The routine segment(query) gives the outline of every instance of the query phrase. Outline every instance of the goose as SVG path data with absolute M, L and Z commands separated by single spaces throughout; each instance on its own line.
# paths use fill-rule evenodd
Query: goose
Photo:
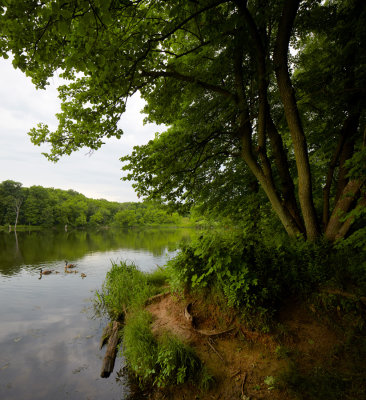
M 40 270 L 40 275 L 48 275 L 52 273 L 52 271 L 51 270 L 47 270 L 43 271 L 42 267 Z
M 65 260 L 65 268 L 73 268 L 77 266 L 74 264 L 70 264 L 72 263 L 68 264 L 68 261 Z

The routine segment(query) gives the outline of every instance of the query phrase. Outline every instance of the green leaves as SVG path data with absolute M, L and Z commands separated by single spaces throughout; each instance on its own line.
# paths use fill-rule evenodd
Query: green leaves
M 303 145 L 301 152 L 296 150 L 292 126 L 283 118 L 285 105 L 279 94 L 280 85 L 275 73 L 274 48 L 278 33 L 284 29 L 281 20 L 283 2 L 271 2 L 264 10 L 261 1 L 244 2 L 203 0 L 199 2 L 178 0 L 172 3 L 158 1 L 50 0 L 42 4 L 21 0 L 7 3 L 0 13 L 0 55 L 14 54 L 14 65 L 30 76 L 37 87 L 45 88 L 50 77 L 58 70 L 69 83 L 58 89 L 62 104 L 57 128 L 53 131 L 42 124 L 30 131 L 34 144 L 48 143 L 51 148 L 47 156 L 52 162 L 85 146 L 95 151 L 102 145 L 105 137 L 122 137 L 118 122 L 125 109 L 125 100 L 138 91 L 146 101 L 146 120 L 167 125 L 167 131 L 148 144 L 135 149 L 130 156 L 123 157 L 124 167 L 138 194 L 152 199 L 157 198 L 187 210 L 195 203 L 212 215 L 223 214 L 240 218 L 243 210 L 260 208 L 267 213 L 269 201 L 289 234 L 303 233 L 303 219 L 310 219 L 307 210 L 299 211 L 296 190 L 303 194 L 304 188 L 299 186 L 304 171 L 298 157 L 311 160 L 311 175 L 307 169 L 307 202 L 302 201 L 301 207 L 311 204 L 311 238 L 319 234 L 312 206 L 313 202 L 319 215 L 323 205 L 323 190 L 329 171 L 333 170 L 327 203 L 333 204 L 343 177 L 347 177 L 345 160 L 355 154 L 355 163 L 360 164 L 363 160 L 361 148 L 365 117 L 364 87 L 366 82 L 365 31 L 366 12 L 362 0 L 343 2 L 309 2 L 298 9 L 290 42 L 297 52 L 290 56 L 288 71 L 290 92 L 296 95 L 295 103 L 286 113 L 294 117 Z M 350 154 L 336 151 L 340 137 L 346 137 Z M 245 217 L 248 224 L 244 229 L 256 229 L 257 222 Z M 354 128 L 347 126 L 346 120 L 354 117 Z M 364 170 L 358 167 L 358 175 L 364 177 Z

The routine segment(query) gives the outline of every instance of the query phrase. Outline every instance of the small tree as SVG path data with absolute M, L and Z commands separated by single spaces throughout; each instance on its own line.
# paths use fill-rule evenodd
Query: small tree
M 16 230 L 16 229 L 18 221 L 20 210 L 21 206 L 23 202 L 23 199 L 21 198 L 16 198 L 14 201 L 14 207 L 16 215 L 15 220 L 14 227 L 15 232 Z

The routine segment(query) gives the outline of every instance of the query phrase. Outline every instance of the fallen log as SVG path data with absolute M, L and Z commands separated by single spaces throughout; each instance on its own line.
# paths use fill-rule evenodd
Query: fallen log
M 244 389 L 247 377 L 247 373 L 245 371 L 242 383 L 241 388 L 242 399 L 245 399 L 246 397 L 244 393 Z
M 111 321 L 104 329 L 100 340 L 99 347 L 101 350 L 103 347 L 108 341 L 112 333 L 113 325 Z
M 103 363 L 100 376 L 103 378 L 109 377 L 112 372 L 114 368 L 115 360 L 117 353 L 117 347 L 120 340 L 119 333 L 119 329 L 121 325 L 118 321 L 113 321 L 112 330 L 111 334 L 108 340 L 108 344 Z

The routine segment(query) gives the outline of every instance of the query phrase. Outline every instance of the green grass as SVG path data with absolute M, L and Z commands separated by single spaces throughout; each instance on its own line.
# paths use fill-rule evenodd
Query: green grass
M 188 381 L 197 383 L 203 388 L 207 388 L 212 380 L 212 378 L 192 348 L 185 344 L 176 337 L 168 333 L 161 335 L 158 339 L 154 336 L 151 329 L 152 315 L 143 308 L 147 299 L 161 290 L 167 282 L 168 277 L 166 270 L 160 268 L 150 273 L 145 273 L 139 270 L 135 265 L 123 262 L 119 264 L 113 263 L 111 269 L 107 274 L 106 279 L 100 292 L 96 292 L 96 302 L 109 312 L 111 319 L 121 319 L 125 315 L 125 323 L 123 331 L 123 354 L 131 371 L 139 378 L 142 383 L 163 387 L 170 385 L 180 384 Z
M 124 327 L 123 340 L 123 353 L 130 368 L 141 379 L 144 384 L 150 384 L 154 386 L 162 387 L 179 384 L 186 382 L 198 383 L 201 388 L 207 389 L 212 382 L 212 378 L 192 348 L 170 333 L 165 333 L 158 338 L 155 338 L 151 331 L 151 325 L 152 319 L 150 314 L 146 311 L 140 310 L 129 316 Z
M 156 287 L 159 287 L 167 285 L 169 277 L 168 273 L 166 269 L 161 267 L 158 267 L 157 269 L 152 272 L 145 274 L 148 283 Z
M 132 263 L 120 262 L 120 264 L 113 263 L 111 269 L 107 274 L 106 279 L 103 284 L 101 291 L 96 292 L 96 301 L 107 310 L 112 320 L 113 319 L 121 319 L 126 312 L 141 308 L 149 297 L 157 293 L 156 287 L 149 283 L 146 274 L 141 271 Z
M 157 342 L 151 331 L 150 325 L 152 320 L 152 317 L 150 313 L 141 310 L 134 313 L 127 319 L 123 332 L 123 354 L 126 359 L 129 366 L 136 375 L 146 382 L 152 382 L 156 372 L 155 367 L 158 353 Z

